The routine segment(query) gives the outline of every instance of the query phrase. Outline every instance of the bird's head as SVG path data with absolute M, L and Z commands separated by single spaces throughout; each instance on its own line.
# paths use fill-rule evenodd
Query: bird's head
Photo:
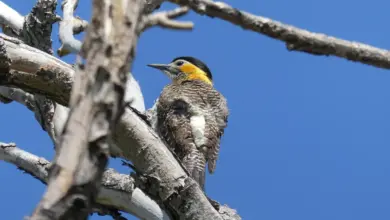
M 171 63 L 167 64 L 149 64 L 148 66 L 158 69 L 164 72 L 168 77 L 172 79 L 173 82 L 181 82 L 191 80 L 200 80 L 209 84 L 212 85 L 212 75 L 208 67 L 201 61 L 193 57 L 186 56 L 184 57 L 178 57 L 174 59 Z

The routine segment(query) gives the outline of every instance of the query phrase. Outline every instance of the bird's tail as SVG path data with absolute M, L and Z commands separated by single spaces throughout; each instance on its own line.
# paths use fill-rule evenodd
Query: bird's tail
M 205 167 L 206 161 L 205 157 L 202 152 L 196 149 L 195 149 L 185 157 L 182 162 L 184 166 L 190 175 L 199 185 L 204 192 L 205 186 Z
M 197 167 L 193 170 L 192 177 L 192 178 L 198 183 L 202 190 L 203 191 L 205 191 L 205 168 L 201 169 Z

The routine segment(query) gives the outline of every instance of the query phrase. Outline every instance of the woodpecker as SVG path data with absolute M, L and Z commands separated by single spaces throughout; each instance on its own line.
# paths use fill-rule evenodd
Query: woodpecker
M 220 147 L 220 141 L 226 127 L 229 113 L 226 100 L 213 86 L 213 78 L 210 70 L 203 62 L 196 58 L 187 56 L 175 58 L 170 64 L 149 64 L 148 66 L 158 69 L 165 73 L 171 80 L 170 84 L 164 87 L 155 105 L 155 130 L 165 141 L 170 148 L 176 155 L 189 174 L 199 185 L 204 191 L 206 162 L 211 175 L 215 170 Z

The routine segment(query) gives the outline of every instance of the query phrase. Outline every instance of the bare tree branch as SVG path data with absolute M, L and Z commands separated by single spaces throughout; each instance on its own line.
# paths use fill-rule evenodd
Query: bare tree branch
M 178 216 L 184 219 L 189 218 L 193 215 L 197 216 L 201 219 L 220 219 L 223 214 L 219 215 L 210 204 L 198 186 L 185 172 L 168 149 L 150 127 L 132 111 L 127 108 L 115 130 L 114 138 L 117 145 L 120 149 L 120 156 L 131 161 L 142 174 L 146 176 L 149 182 L 145 184 L 148 194 L 153 195 L 153 199 L 158 200 L 167 205 Z M 1 75 L 5 71 L 0 71 L 0 82 L 8 83 L 6 85 L 20 86 L 29 91 L 47 95 L 58 102 L 66 106 L 69 98 L 69 89 L 72 85 L 73 77 L 71 76 L 74 72 L 70 66 L 55 58 L 41 52 L 32 52 L 33 48 L 12 42 L 12 39 L 0 35 L 0 39 L 3 39 L 5 44 L 4 55 L 0 57 L 0 63 L 6 63 L 8 57 L 17 58 L 10 61 L 11 70 L 6 74 Z M 17 62 L 31 57 L 33 53 L 37 62 L 45 61 L 50 68 L 40 74 L 35 73 L 43 63 L 31 65 L 35 68 L 23 69 L 27 72 L 15 71 L 11 69 L 18 67 Z M 19 59 L 10 52 L 11 50 L 19 51 Z M 222 207 L 219 211 L 225 213 L 229 213 L 225 209 L 230 210 L 228 207 Z M 239 217 L 233 216 L 223 219 L 239 219 Z M 181 207 L 188 207 L 188 210 L 179 209 Z M 51 79 L 48 83 L 47 77 Z M 0 70 L 5 68 L 0 66 Z M 26 58 L 22 55 L 28 55 Z M 43 58 L 36 58 L 40 56 Z
M 169 11 L 160 12 L 144 16 L 143 23 L 142 31 L 145 31 L 146 29 L 156 25 L 167 28 L 172 29 L 186 30 L 184 29 L 192 30 L 193 26 L 193 22 L 185 22 L 172 20 L 173 18 L 177 18 L 184 15 L 188 13 L 189 9 L 188 7 L 180 7 L 182 8 L 177 8 L 173 10 Z
M 108 169 L 103 174 L 101 188 L 96 201 L 100 206 L 104 210 L 111 208 L 133 214 L 139 218 L 143 219 L 160 220 L 164 220 L 169 219 L 168 215 L 152 200 L 143 193 L 140 189 L 135 187 L 135 180 L 129 175 L 120 174 L 112 169 Z M 6 144 L 0 142 L 0 160 L 3 160 L 16 166 L 20 169 L 31 175 L 45 184 L 48 182 L 48 171 L 51 166 L 50 162 L 43 158 L 27 152 L 19 148 L 14 143 Z
M 21 42 L 20 40 L 6 36 L 7 35 L 0 34 L 0 47 L 3 45 L 4 47 L 0 49 L 2 54 L 4 52 L 3 58 L 6 59 L 9 64 L 9 69 L 13 71 L 13 74 L 8 73 L 7 67 L 2 67 L 0 74 L 0 83 L 4 85 L 13 85 L 26 91 L 33 93 L 39 92 L 40 91 L 29 88 L 23 81 L 30 81 L 32 84 L 46 82 L 46 86 L 48 86 L 49 93 L 43 94 L 51 99 L 52 96 L 63 97 L 59 100 L 54 98 L 55 101 L 60 103 L 63 105 L 67 105 L 71 88 L 70 82 L 73 82 L 74 70 L 71 66 L 60 60 L 42 51 L 26 45 Z M 62 84 L 62 86 L 54 85 L 55 84 Z M 41 82 L 38 80 L 44 80 Z
M 315 55 L 332 55 L 349 60 L 366 64 L 381 68 L 390 69 L 390 51 L 378 48 L 361 43 L 344 40 L 318 33 L 313 33 L 306 30 L 302 29 L 263 17 L 254 15 L 237 9 L 223 2 L 216 2 L 209 0 L 170 0 L 171 2 L 183 5 L 187 5 L 196 12 L 203 15 L 204 14 L 213 18 L 216 17 L 246 29 L 263 34 L 269 37 L 285 42 L 288 50 L 305 52 Z
M 0 86 L 0 96 L 7 99 L 9 101 L 16 101 L 25 106 L 32 111 L 35 111 L 35 100 L 34 95 L 33 95 L 22 90 L 17 88 L 10 88 L 2 86 Z M 2 102 L 7 103 L 6 101 L 2 101 Z
M 57 51 L 58 55 L 61 57 L 66 55 L 70 53 L 78 53 L 80 50 L 82 44 L 79 40 L 75 39 L 73 35 L 74 33 L 74 29 L 77 25 L 81 26 L 82 28 L 83 24 L 80 25 L 80 20 L 82 19 L 76 19 L 73 15 L 73 13 L 77 6 L 78 2 L 78 0 L 63 0 L 62 4 L 61 4 L 63 12 L 63 18 L 59 25 L 59 38 L 62 44 L 60 48 Z

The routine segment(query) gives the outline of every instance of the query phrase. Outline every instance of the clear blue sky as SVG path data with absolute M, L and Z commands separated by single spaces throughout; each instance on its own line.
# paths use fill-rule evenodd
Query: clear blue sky
M 143 90 L 147 107 L 151 106 L 168 80 L 164 75 L 145 66 L 149 63 L 170 62 L 175 56 L 188 55 L 197 57 L 208 64 L 215 78 L 215 86 L 227 97 L 231 114 L 228 127 L 222 141 L 220 157 L 215 174 L 207 177 L 206 191 L 212 198 L 236 208 L 243 219 L 286 220 L 343 220 L 347 219 L 362 220 L 390 220 L 390 75 L 388 71 L 332 57 L 322 57 L 287 51 L 283 43 L 242 29 L 220 20 L 199 16 L 192 13 L 184 18 L 194 21 L 196 25 L 193 32 L 181 32 L 154 28 L 143 34 L 139 43 L 133 71 Z M 359 41 L 383 48 L 390 48 L 389 8 L 390 2 L 386 0 L 357 1 L 269 0 L 235 1 L 226 1 L 238 8 L 312 31 L 324 33 L 349 40 Z M 14 142 L 27 151 L 52 159 L 53 148 L 47 134 L 41 130 L 30 111 L 18 104 L 0 106 L 0 142 Z M 41 197 L 44 187 L 40 182 L 17 170 L 14 166 L 0 162 L 2 180 L 0 184 L 2 219 L 20 219 L 31 212 Z M 35 1 L 16 1 L 6 0 L 5 2 L 24 14 L 29 12 Z M 90 1 L 80 1 L 78 15 L 89 21 Z M 59 47 L 56 24 L 53 34 L 55 50 Z M 122 172 L 127 171 L 115 161 L 109 164 Z M 75 61 L 72 55 L 64 60 L 71 62 Z M 165 8 L 172 8 L 168 3 Z

